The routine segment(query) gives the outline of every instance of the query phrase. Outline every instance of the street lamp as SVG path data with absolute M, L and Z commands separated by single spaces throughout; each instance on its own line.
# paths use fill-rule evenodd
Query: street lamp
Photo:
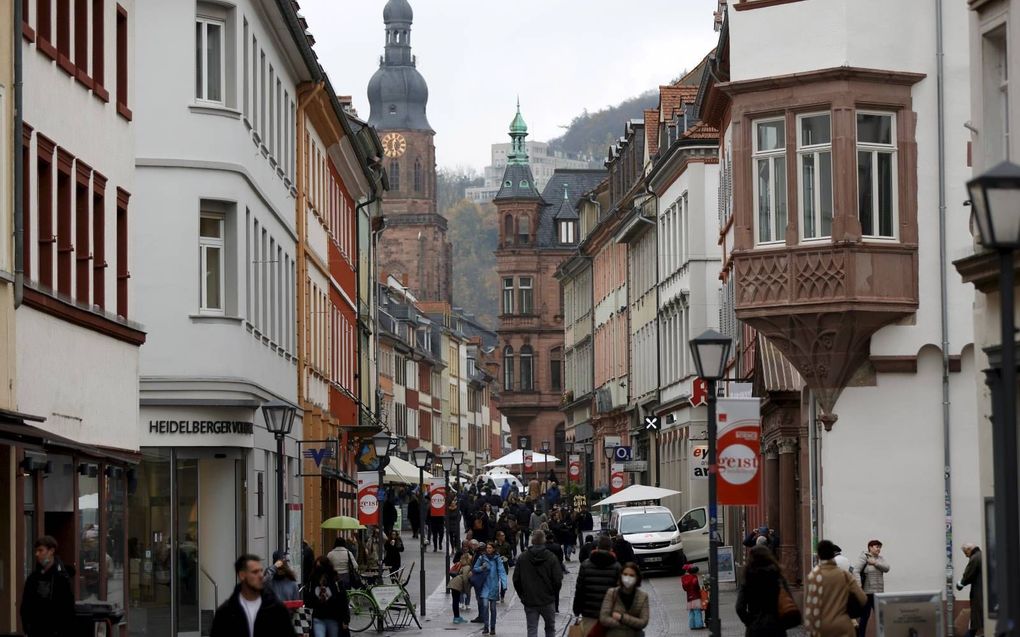
M 419 470 L 419 491 L 420 527 L 422 535 L 420 539 L 420 599 L 421 615 L 426 615 L 425 574 L 426 509 L 430 505 L 424 495 L 424 470 L 432 461 L 432 453 L 424 447 L 417 447 L 411 451 L 412 462 Z
M 286 513 L 285 488 L 285 479 L 286 473 L 284 468 L 285 448 L 285 437 L 291 433 L 296 412 L 296 408 L 291 404 L 277 400 L 267 401 L 262 406 L 262 411 L 267 431 L 273 434 L 277 442 L 277 481 L 278 509 L 278 549 L 288 552 L 287 541 L 289 533 L 289 524 Z
M 449 585 L 450 576 L 449 572 L 451 536 L 448 531 L 449 489 L 450 489 L 449 480 L 450 472 L 453 468 L 454 462 L 453 456 L 450 453 L 440 454 L 439 458 L 444 474 L 444 486 L 445 484 L 443 519 L 444 526 L 443 533 L 446 537 L 446 549 L 445 553 L 447 558 L 446 563 L 446 584 Z
M 388 432 L 380 431 L 372 437 L 372 441 L 378 462 L 378 481 L 377 496 L 378 518 L 377 554 L 380 584 L 383 582 L 383 545 L 386 540 L 382 532 L 384 511 L 383 490 L 385 475 L 385 468 L 388 463 L 388 457 L 393 441 Z
M 1015 492 L 1018 482 L 1016 385 L 1017 381 L 1015 332 L 1014 253 L 1020 246 L 1020 165 L 1004 161 L 967 183 L 980 245 L 998 252 L 999 268 L 998 286 L 1000 306 L 1001 350 L 999 386 L 992 385 L 993 399 L 992 403 L 995 548 L 991 558 L 995 566 L 999 605 L 997 625 L 1005 627 L 1012 635 L 1020 623 L 1020 581 L 1014 575 L 1020 571 L 1020 508 Z
M 570 487 L 571 477 L 570 473 L 571 469 L 571 455 L 574 453 L 575 445 L 574 441 L 567 441 L 564 445 L 567 457 L 566 462 L 567 467 L 566 472 L 566 487 L 568 508 L 572 509 L 572 499 L 570 495 Z
M 586 490 L 586 500 L 591 497 L 591 495 L 593 484 L 594 458 L 594 450 L 595 446 L 593 440 L 590 439 L 584 443 L 584 451 L 586 458 L 586 474 L 585 478 Z
M 713 637 L 720 637 L 721 626 L 719 617 L 718 580 L 717 504 L 717 478 L 718 472 L 717 461 L 716 382 L 724 377 L 732 342 L 730 338 L 710 329 L 690 341 L 689 345 L 698 375 L 707 382 L 708 441 L 709 484 L 708 488 L 709 510 L 709 596 L 710 600 L 708 622 L 710 633 Z

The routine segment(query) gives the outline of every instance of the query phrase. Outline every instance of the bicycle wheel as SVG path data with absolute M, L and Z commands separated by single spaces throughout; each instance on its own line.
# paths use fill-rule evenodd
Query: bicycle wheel
M 349 631 L 354 632 L 361 632 L 367 629 L 373 625 L 375 619 L 378 614 L 378 610 L 374 601 L 371 596 L 364 592 L 356 590 L 352 590 L 348 592 L 349 599 L 350 615 Z

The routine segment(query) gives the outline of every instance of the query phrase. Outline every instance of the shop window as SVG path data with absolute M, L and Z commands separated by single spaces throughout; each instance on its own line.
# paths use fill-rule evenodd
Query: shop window
M 755 122 L 753 155 L 756 240 L 758 244 L 780 243 L 784 240 L 787 218 L 786 187 L 785 122 L 782 118 Z
M 77 468 L 70 456 L 49 455 L 47 460 L 50 464 L 50 471 L 43 481 L 43 534 L 53 536 L 58 543 L 57 556 L 66 564 L 77 565 L 75 550 L 81 533 L 75 522 L 74 508 L 75 481 L 78 477 Z M 79 578 L 84 575 L 79 573 Z
M 101 571 L 106 569 L 100 564 L 105 558 L 105 548 L 102 541 L 103 537 L 99 512 L 99 466 L 91 463 L 80 463 L 77 468 L 78 490 L 78 536 L 81 542 L 78 553 L 79 601 L 95 601 L 101 598 L 100 581 Z
M 895 239 L 896 201 L 896 175 L 895 116 L 889 113 L 857 112 L 857 161 L 859 218 L 863 237 Z
M 104 487 L 104 504 L 106 512 L 105 547 L 105 592 L 104 599 L 123 609 L 127 607 L 127 591 L 125 587 L 126 525 L 126 489 L 125 472 L 122 468 L 107 467 L 105 472 Z

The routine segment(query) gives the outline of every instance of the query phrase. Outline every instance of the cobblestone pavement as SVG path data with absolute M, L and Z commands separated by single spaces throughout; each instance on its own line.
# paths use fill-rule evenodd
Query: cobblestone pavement
M 652 574 L 645 578 L 642 587 L 651 597 L 651 616 L 645 637 L 673 637 L 679 635 L 701 635 L 707 637 L 707 630 L 689 630 L 685 600 L 678 576 Z M 412 634 L 423 634 L 427 637 L 480 637 L 483 625 L 470 623 L 456 625 L 452 623 L 451 601 L 442 584 L 443 555 L 428 553 L 426 562 L 428 573 L 428 586 L 433 587 L 426 604 L 427 614 L 420 618 L 423 628 L 421 632 L 415 627 L 407 629 L 385 631 L 385 637 Z M 496 634 L 502 636 L 523 637 L 526 633 L 526 622 L 523 608 L 511 585 L 504 602 L 498 605 Z M 578 565 L 575 560 L 567 564 L 570 572 L 564 576 L 560 599 L 560 612 L 557 616 L 557 637 L 563 636 L 571 619 L 570 614 Z M 720 592 L 721 604 L 722 633 L 724 637 L 743 637 L 744 628 L 737 617 L 734 608 L 736 593 L 731 585 Z M 469 611 L 462 611 L 463 618 L 470 619 L 478 615 L 474 599 Z M 790 630 L 788 637 L 800 637 L 803 633 L 799 630 Z M 373 637 L 379 635 L 371 630 L 362 633 L 362 637 Z M 416 587 L 412 598 L 418 603 Z M 540 621 L 539 636 L 544 635 Z M 417 573 L 412 580 L 417 581 Z

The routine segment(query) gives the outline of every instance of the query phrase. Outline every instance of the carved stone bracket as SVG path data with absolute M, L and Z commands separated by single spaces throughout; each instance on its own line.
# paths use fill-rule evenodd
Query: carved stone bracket
M 796 453 L 798 446 L 798 439 L 794 438 L 782 438 L 777 441 L 776 444 L 779 454 L 789 454 Z
M 777 460 L 779 451 L 775 442 L 767 444 L 763 450 L 763 454 L 764 454 L 767 460 Z

